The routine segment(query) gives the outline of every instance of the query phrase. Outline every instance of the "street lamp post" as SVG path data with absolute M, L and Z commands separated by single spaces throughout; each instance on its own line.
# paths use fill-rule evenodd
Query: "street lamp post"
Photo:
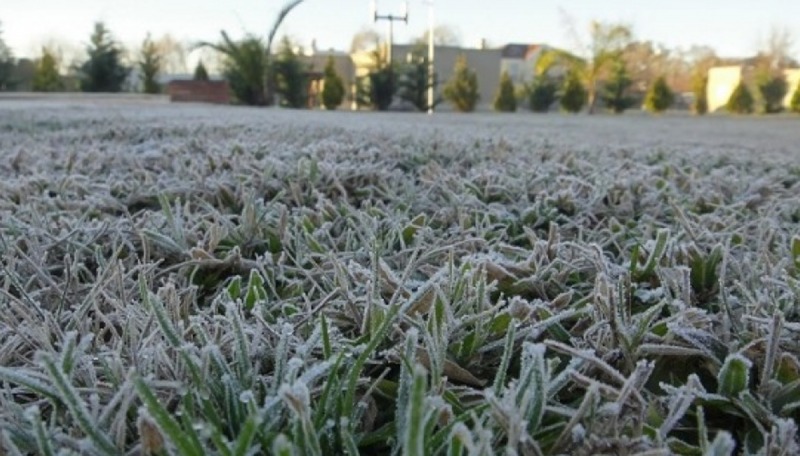
M 387 14 L 383 15 L 379 14 L 377 10 L 377 0 L 372 0 L 371 6 L 373 21 L 377 22 L 381 20 L 385 20 L 389 22 L 389 38 L 387 54 L 390 74 L 390 81 L 391 93 L 394 94 L 394 70 L 392 65 L 393 63 L 393 37 L 394 21 L 401 21 L 407 24 L 409 15 L 408 12 L 408 3 L 407 1 L 403 3 L 403 11 L 402 15 Z

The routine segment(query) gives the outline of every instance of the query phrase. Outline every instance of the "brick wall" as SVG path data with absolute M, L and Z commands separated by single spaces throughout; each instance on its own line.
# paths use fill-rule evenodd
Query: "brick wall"
M 172 102 L 197 102 L 221 104 L 230 104 L 230 93 L 227 81 L 204 81 L 182 80 L 168 82 L 166 90 Z

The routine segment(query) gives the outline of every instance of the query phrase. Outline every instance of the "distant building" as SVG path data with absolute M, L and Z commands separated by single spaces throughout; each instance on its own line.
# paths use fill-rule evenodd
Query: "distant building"
M 794 94 L 800 87 L 800 68 L 796 68 L 792 69 L 789 69 L 784 72 L 787 82 L 788 90 L 785 98 L 783 103 L 785 107 L 789 107 L 791 103 L 792 98 Z
M 502 49 L 465 48 L 454 46 L 435 46 L 434 71 L 437 76 L 437 95 L 441 96 L 444 85 L 451 79 L 456 61 L 460 55 L 464 55 L 470 68 L 476 72 L 480 97 L 476 110 L 490 110 L 495 94 L 499 86 L 501 71 Z M 392 50 L 394 61 L 406 61 L 415 49 L 416 45 L 393 45 Z M 447 103 L 441 103 L 437 109 L 452 109 Z

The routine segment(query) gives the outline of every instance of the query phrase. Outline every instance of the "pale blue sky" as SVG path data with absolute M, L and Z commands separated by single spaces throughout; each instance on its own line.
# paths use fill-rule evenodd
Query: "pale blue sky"
M 761 40 L 773 26 L 790 27 L 796 41 L 800 41 L 800 1 L 784 0 L 496 0 L 488 1 L 434 0 L 437 22 L 451 26 L 459 32 L 465 45 L 474 45 L 483 37 L 494 45 L 516 42 L 546 43 L 565 48 L 574 48 L 574 41 L 564 27 L 562 10 L 574 17 L 579 33 L 584 34 L 589 20 L 623 21 L 632 24 L 637 37 L 663 43 L 670 47 L 688 47 L 693 44 L 711 45 L 723 56 L 742 56 L 754 53 Z M 42 44 L 65 42 L 77 49 L 84 47 L 94 21 L 103 20 L 121 42 L 129 46 L 137 46 L 148 31 L 156 37 L 168 32 L 180 40 L 216 40 L 223 28 L 236 37 L 247 31 L 265 34 L 283 0 L 1 0 L 0 17 L 4 39 L 18 56 L 37 55 Z M 384 33 L 388 23 L 372 24 L 369 18 L 369 0 L 306 0 L 288 19 L 281 31 L 306 45 L 315 37 L 320 48 L 347 49 L 354 33 L 363 27 L 372 25 Z M 409 2 L 410 23 L 395 25 L 395 39 L 400 42 L 421 34 L 427 26 L 427 8 L 422 0 L 413 0 Z M 378 0 L 379 13 L 400 12 L 404 3 L 400 0 Z M 794 55 L 800 58 L 800 46 L 794 45 Z

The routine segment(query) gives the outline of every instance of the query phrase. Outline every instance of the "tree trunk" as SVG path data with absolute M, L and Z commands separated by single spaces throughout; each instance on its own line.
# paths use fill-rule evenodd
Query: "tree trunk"
M 594 84 L 590 84 L 588 90 L 587 104 L 588 106 L 588 114 L 594 114 L 595 107 L 596 101 L 596 88 Z

